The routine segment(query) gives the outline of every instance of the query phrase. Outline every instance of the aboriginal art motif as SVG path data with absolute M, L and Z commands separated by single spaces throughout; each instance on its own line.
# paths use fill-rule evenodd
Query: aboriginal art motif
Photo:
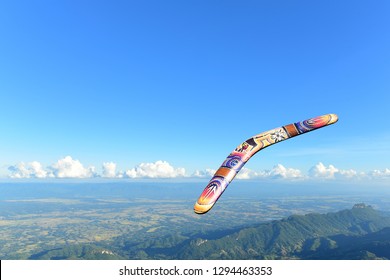
M 329 114 L 290 124 L 256 135 L 241 144 L 231 153 L 229 155 L 216 172 L 204 190 L 195 204 L 194 209 L 195 213 L 200 214 L 206 213 L 211 209 L 230 183 L 245 164 L 254 154 L 268 146 L 296 136 L 337 122 L 338 116 L 334 114 Z

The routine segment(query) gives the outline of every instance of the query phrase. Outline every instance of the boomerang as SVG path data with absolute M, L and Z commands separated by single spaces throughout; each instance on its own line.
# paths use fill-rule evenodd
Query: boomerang
M 335 114 L 329 114 L 321 116 L 290 124 L 261 133 L 250 138 L 241 144 L 231 153 L 229 155 L 216 172 L 204 190 L 195 204 L 194 209 L 195 213 L 200 214 L 205 214 L 212 208 L 230 183 L 250 158 L 261 150 L 271 145 L 320 128 L 333 124 L 338 121 L 338 116 Z

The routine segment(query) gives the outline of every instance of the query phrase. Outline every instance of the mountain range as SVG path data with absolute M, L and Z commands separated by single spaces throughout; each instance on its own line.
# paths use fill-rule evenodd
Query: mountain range
M 180 233 L 173 233 L 169 236 L 153 239 L 143 243 L 135 244 L 123 237 L 106 244 L 83 244 L 57 248 L 36 253 L 29 259 L 324 259 L 390 259 L 390 215 L 376 210 L 360 202 L 352 207 L 354 208 L 332 213 L 320 214 L 293 215 L 287 218 L 227 231 L 209 232 L 204 232 L 193 235 L 184 235 Z

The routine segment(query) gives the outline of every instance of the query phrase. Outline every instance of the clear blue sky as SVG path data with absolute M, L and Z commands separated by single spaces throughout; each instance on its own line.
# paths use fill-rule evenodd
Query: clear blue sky
M 189 171 L 217 168 L 226 156 L 241 142 L 254 134 L 293 122 L 328 113 L 335 113 L 340 116 L 337 124 L 268 148 L 252 159 L 247 166 L 252 169 L 269 169 L 276 164 L 306 170 L 317 163 L 332 164 L 339 168 L 361 171 L 390 168 L 390 133 L 388 124 L 390 107 L 390 1 L 121 1 L 13 1 L 0 2 L 0 164 L 3 168 L 21 162 L 37 161 L 47 166 L 68 155 L 84 164 L 100 167 L 103 162 L 112 161 L 123 171 L 138 164 L 165 160 L 175 167 L 182 167 Z

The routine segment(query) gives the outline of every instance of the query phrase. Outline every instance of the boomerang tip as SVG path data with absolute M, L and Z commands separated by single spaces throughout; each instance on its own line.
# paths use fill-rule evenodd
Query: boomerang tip
M 301 125 L 303 124 L 304 127 L 310 127 L 310 129 L 301 131 L 301 134 L 309 131 L 324 127 L 336 123 L 338 120 L 338 116 L 335 114 L 325 114 L 327 115 L 323 115 L 309 119 L 306 120 L 301 122 L 296 123 L 296 124 Z
M 338 120 L 338 115 L 336 114 L 329 114 L 331 118 L 330 122 L 329 123 L 329 124 L 333 124 L 337 122 Z
M 194 206 L 194 212 L 197 214 L 204 214 L 206 213 L 213 207 L 214 203 L 205 205 L 199 204 L 197 201 Z

